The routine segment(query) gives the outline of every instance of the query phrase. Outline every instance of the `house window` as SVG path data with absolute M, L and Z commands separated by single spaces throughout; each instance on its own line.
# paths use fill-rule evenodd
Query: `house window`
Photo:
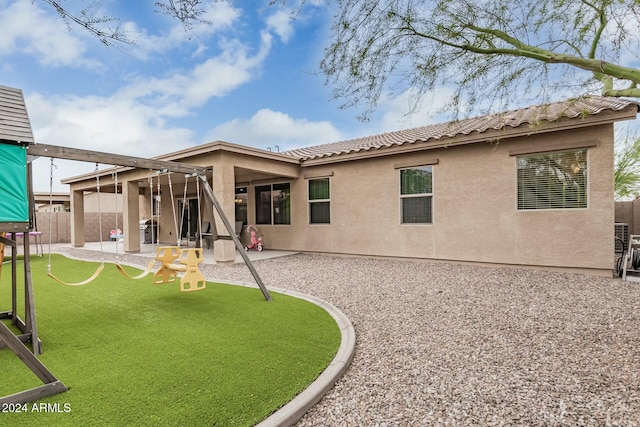
M 235 192 L 235 218 L 236 222 L 241 221 L 246 225 L 248 221 L 247 209 L 248 203 L 248 187 L 236 187 Z
M 160 216 L 161 212 L 161 196 L 159 195 L 153 195 L 152 198 L 152 215 L 155 216 Z
M 433 197 L 433 173 L 432 166 L 422 166 L 400 170 L 400 186 L 401 214 L 402 224 L 431 224 L 433 221 L 433 211 L 432 207 Z
M 330 224 L 330 183 L 329 178 L 323 178 L 319 179 L 309 179 L 309 190 L 308 194 L 309 198 L 309 220 L 310 224 Z
M 282 183 L 280 184 L 273 184 L 255 187 L 256 221 L 257 224 L 291 224 L 290 193 L 290 183 Z
M 180 214 L 181 230 L 180 238 L 184 239 L 193 239 L 198 235 L 199 213 L 200 212 L 199 205 L 199 200 L 196 198 L 190 198 L 186 200 L 180 200 L 178 204 Z
M 291 220 L 290 217 L 290 183 L 283 183 L 281 184 L 272 184 L 272 200 L 273 220 L 273 224 L 290 224 Z
M 587 150 L 580 150 L 557 153 L 549 153 L 517 157 L 517 210 L 565 209 L 587 208 Z

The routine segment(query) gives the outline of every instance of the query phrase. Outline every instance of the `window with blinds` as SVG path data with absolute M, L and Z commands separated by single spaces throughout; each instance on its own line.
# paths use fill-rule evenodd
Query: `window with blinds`
M 330 224 L 330 182 L 329 178 L 322 178 L 320 179 L 310 179 L 308 183 L 309 214 L 309 224 Z
M 566 209 L 587 208 L 587 149 L 582 150 L 532 155 L 517 157 L 517 210 Z
M 401 169 L 400 174 L 401 224 L 431 224 L 433 221 L 433 211 L 432 207 L 433 191 L 433 173 L 432 166 L 422 166 L 420 167 Z

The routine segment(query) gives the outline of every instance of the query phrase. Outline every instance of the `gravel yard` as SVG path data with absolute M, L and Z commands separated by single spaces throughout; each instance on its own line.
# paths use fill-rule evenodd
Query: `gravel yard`
M 559 425 L 640 426 L 640 285 L 619 280 L 571 274 L 450 264 L 298 254 L 281 258 L 259 261 L 255 265 L 266 285 L 300 291 L 324 299 L 342 310 L 353 323 L 357 336 L 356 353 L 351 366 L 330 392 L 299 421 L 298 426 L 368 426 Z M 229 267 L 207 265 L 202 269 L 207 278 L 253 283 L 250 273 L 242 263 Z M 99 253 L 68 248 L 63 251 L 80 259 L 101 258 Z M 145 258 L 120 255 L 119 259 L 145 266 Z

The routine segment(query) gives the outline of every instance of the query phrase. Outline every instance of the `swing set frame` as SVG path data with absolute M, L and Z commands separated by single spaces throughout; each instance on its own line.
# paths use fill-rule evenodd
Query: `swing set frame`
M 27 162 L 27 178 L 29 205 L 29 222 L 0 222 L 0 232 L 9 233 L 9 238 L 0 236 L 0 242 L 11 248 L 12 292 L 12 310 L 0 312 L 0 319 L 11 319 L 11 323 L 23 333 L 16 335 L 4 322 L 0 322 L 0 348 L 10 348 L 33 373 L 43 382 L 41 386 L 0 398 L 0 404 L 21 404 L 66 391 L 67 387 L 50 372 L 36 357 L 43 352 L 37 331 L 30 262 L 29 235 L 34 223 L 34 201 L 31 168 L 31 162 Z M 235 229 L 225 214 L 206 177 L 206 168 L 179 162 L 150 159 L 67 147 L 32 143 L 28 141 L 24 144 L 28 155 L 32 156 L 81 161 L 152 170 L 164 171 L 196 176 L 206 198 L 211 202 L 224 226 L 254 278 L 266 301 L 272 301 L 271 296 L 235 233 Z M 17 244 L 15 238 L 16 232 L 23 232 L 25 321 L 17 315 Z M 28 342 L 32 347 L 31 351 L 27 346 Z M 15 144 L 16 141 L 6 141 Z
M 222 238 L 231 239 L 237 248 L 266 300 L 271 301 L 272 299 L 266 287 L 245 251 L 244 247 L 235 233 L 235 226 L 231 224 L 223 210 L 221 205 L 215 196 L 206 176 L 207 169 L 203 167 L 180 162 L 142 158 L 133 156 L 115 154 L 90 150 L 43 144 L 38 143 L 27 146 L 28 155 L 97 163 L 151 170 L 157 170 L 188 175 L 196 175 L 204 195 L 213 206 L 228 233 L 228 236 L 218 236 Z

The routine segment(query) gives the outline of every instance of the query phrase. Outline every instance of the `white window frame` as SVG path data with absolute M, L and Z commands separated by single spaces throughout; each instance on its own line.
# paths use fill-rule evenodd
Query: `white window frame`
M 434 207 L 435 168 L 433 163 L 430 164 L 420 165 L 409 167 L 396 168 L 399 170 L 398 175 L 398 189 L 400 198 L 399 209 L 399 221 L 402 226 L 433 226 L 435 216 Z M 403 170 L 422 169 L 425 168 L 431 168 L 432 184 L 431 192 L 429 193 L 408 194 L 404 195 L 402 193 L 402 180 L 401 178 Z M 430 197 L 431 207 L 431 222 L 423 222 L 417 223 L 403 222 L 404 213 L 403 210 L 403 199 L 408 198 L 415 198 L 417 197 Z
M 314 226 L 324 226 L 331 225 L 331 219 L 333 216 L 332 210 L 331 195 L 331 191 L 332 181 L 330 176 L 322 176 L 318 177 L 310 178 L 307 180 L 307 184 L 308 220 L 308 224 Z M 310 190 L 309 188 L 311 181 L 324 180 L 328 180 L 329 188 L 329 199 L 318 199 L 310 200 Z M 315 223 L 311 223 L 311 205 L 315 203 L 321 203 L 321 202 L 329 204 L 329 222 Z

